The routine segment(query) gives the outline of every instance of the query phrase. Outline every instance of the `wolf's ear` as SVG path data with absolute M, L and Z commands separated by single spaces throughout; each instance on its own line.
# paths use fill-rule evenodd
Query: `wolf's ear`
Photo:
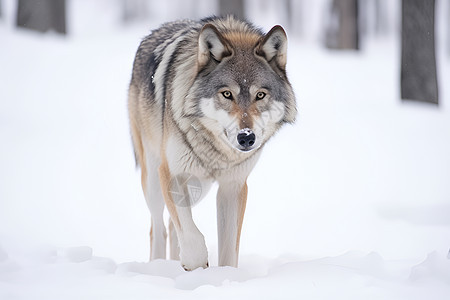
M 204 67 L 210 60 L 211 58 L 219 62 L 225 57 L 231 55 L 232 52 L 226 40 L 217 29 L 213 24 L 207 24 L 203 26 L 203 27 L 199 35 L 198 44 L 198 63 L 200 68 Z
M 259 43 L 256 48 L 256 54 L 263 57 L 270 63 L 274 60 L 274 61 L 279 68 L 284 71 L 286 66 L 287 58 L 287 36 L 284 30 L 280 25 L 276 25 L 263 37 Z

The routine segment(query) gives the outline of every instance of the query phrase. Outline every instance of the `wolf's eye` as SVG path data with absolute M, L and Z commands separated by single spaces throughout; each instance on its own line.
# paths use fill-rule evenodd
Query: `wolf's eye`
M 222 95 L 227 99 L 231 100 L 233 99 L 232 94 L 230 91 L 226 91 L 222 92 Z
M 256 96 L 256 100 L 262 100 L 266 95 L 266 93 L 262 92 L 258 92 Z

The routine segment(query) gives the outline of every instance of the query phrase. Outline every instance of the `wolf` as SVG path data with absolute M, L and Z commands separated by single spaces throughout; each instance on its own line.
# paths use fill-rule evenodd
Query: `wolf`
M 128 98 L 129 117 L 136 162 L 140 166 L 142 188 L 151 216 L 150 243 L 150 259 L 165 259 L 167 232 L 162 215 L 166 206 L 170 216 L 169 225 L 170 259 L 179 259 L 185 271 L 208 267 L 208 254 L 204 237 L 193 221 L 190 202 L 185 205 L 175 200 L 174 183 L 184 185 L 180 190 L 189 198 L 194 197 L 187 193 L 189 181 L 194 178 L 202 198 L 214 182 L 218 182 L 217 203 L 217 220 L 219 265 L 237 267 L 241 229 L 247 200 L 247 178 L 257 162 L 266 143 L 284 124 L 294 122 L 297 112 L 295 95 L 286 74 L 287 51 L 287 37 L 283 27 L 276 25 L 266 34 L 249 22 L 228 16 L 206 18 L 199 21 L 181 20 L 164 24 L 142 40 L 135 56 Z

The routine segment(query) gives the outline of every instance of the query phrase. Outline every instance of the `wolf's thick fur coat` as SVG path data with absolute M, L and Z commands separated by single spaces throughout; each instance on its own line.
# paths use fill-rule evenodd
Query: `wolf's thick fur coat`
M 170 213 L 169 235 L 171 259 L 179 259 L 186 270 L 208 266 L 208 256 L 204 238 L 192 220 L 191 206 L 176 204 L 171 191 L 174 177 L 186 174 L 198 178 L 204 196 L 214 180 L 219 183 L 217 198 L 217 220 L 219 244 L 219 265 L 237 266 L 240 235 L 247 197 L 247 178 L 258 159 L 265 144 L 283 124 L 293 122 L 296 115 L 295 98 L 286 74 L 287 37 L 281 26 L 276 26 L 266 34 L 251 24 L 231 17 L 213 17 L 196 22 L 187 20 L 168 23 L 155 30 L 142 41 L 136 53 L 130 86 L 128 104 L 132 138 L 137 162 L 141 169 L 142 188 L 152 217 L 150 236 L 151 244 L 151 259 L 166 258 L 166 229 L 162 218 L 165 205 Z

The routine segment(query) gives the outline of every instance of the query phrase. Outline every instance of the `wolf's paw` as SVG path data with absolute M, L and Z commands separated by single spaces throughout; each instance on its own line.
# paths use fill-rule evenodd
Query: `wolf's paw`
M 207 262 L 206 261 L 206 265 L 193 267 L 185 266 L 187 265 L 182 264 L 182 268 L 183 267 L 185 271 L 192 271 L 196 269 L 201 267 L 202 268 L 204 269 L 209 267 L 209 263 Z
M 205 269 L 205 268 L 209 267 L 207 251 L 205 246 L 205 251 L 201 251 L 201 253 L 190 253 L 190 255 L 181 255 L 181 264 L 183 268 L 187 271 L 191 271 L 197 269 L 197 268 L 201 268 Z
M 180 244 L 181 247 L 180 252 L 181 266 L 187 271 L 191 271 L 198 268 L 206 268 L 209 266 L 208 261 L 208 255 L 207 250 L 203 236 L 201 234 L 194 236 L 186 237 L 185 242 Z

